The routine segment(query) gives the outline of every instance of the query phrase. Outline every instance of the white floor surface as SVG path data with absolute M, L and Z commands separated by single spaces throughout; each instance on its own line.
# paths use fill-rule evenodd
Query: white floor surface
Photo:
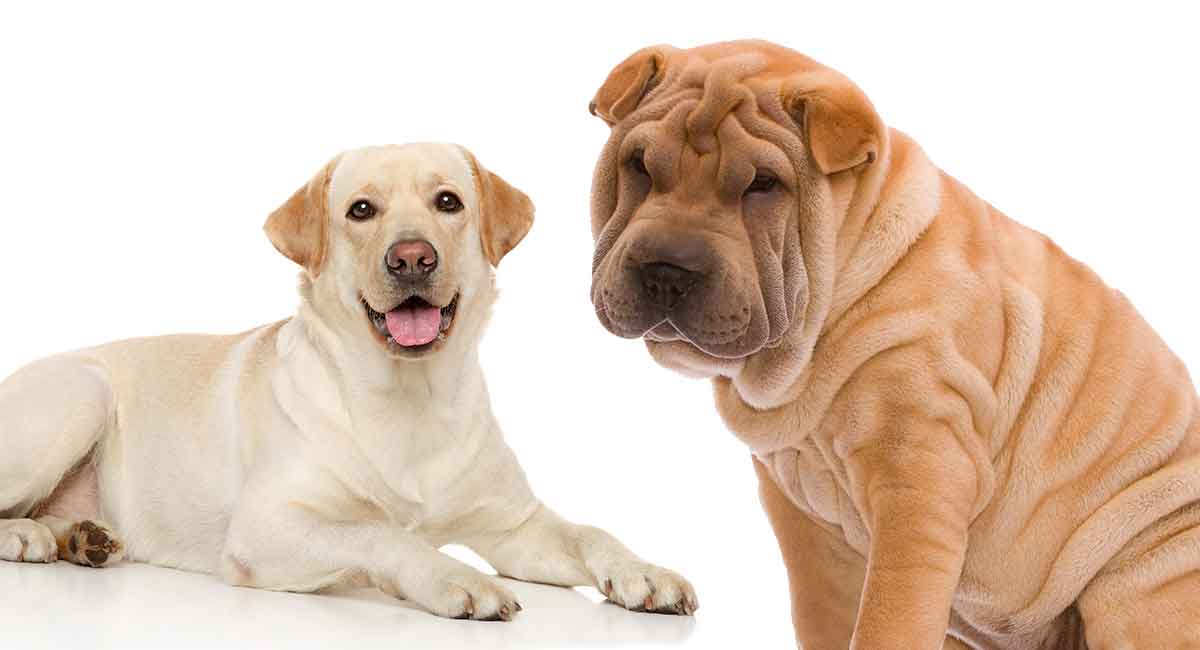
M 67 564 L 43 565 L 0 562 L 0 648 L 16 650 L 83 647 L 93 650 L 105 648 L 473 648 L 694 647 L 693 630 L 704 623 L 701 611 L 699 619 L 629 612 L 601 600 L 595 590 L 573 590 L 505 580 L 525 609 L 512 623 L 442 620 L 376 591 L 364 589 L 320 594 L 298 594 L 229 587 L 209 576 L 129 563 L 99 571 Z

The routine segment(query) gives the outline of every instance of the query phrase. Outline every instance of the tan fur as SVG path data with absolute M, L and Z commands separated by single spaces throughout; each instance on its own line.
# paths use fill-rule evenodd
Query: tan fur
M 781 87 L 781 98 L 787 108 L 794 115 L 805 134 L 810 153 L 823 173 L 832 174 L 847 170 L 860 164 L 873 162 L 878 154 L 884 129 L 870 102 L 862 92 L 838 73 L 825 69 L 790 79 Z
M 661 74 L 667 48 L 659 47 L 645 49 L 632 56 L 612 71 L 592 102 L 589 107 L 592 114 L 602 118 L 611 125 L 622 119 L 635 109 L 647 92 L 651 90 L 654 84 L 661 80 Z
M 337 157 L 328 163 L 304 186 L 298 190 L 279 208 L 270 215 L 263 229 L 278 251 L 307 270 L 312 276 L 319 274 L 326 252 L 327 228 L 325 210 L 331 178 L 338 161 Z
M 480 238 L 485 254 L 492 265 L 497 266 L 502 258 L 518 245 L 532 227 L 534 212 L 533 203 L 528 197 L 495 174 L 483 168 L 469 151 L 467 154 L 474 172 L 477 193 L 484 198 L 480 218 Z
M 613 135 L 598 164 L 593 196 L 593 227 L 598 246 L 594 296 L 602 322 L 625 337 L 640 329 L 635 284 L 627 280 L 629 251 L 671 239 L 720 237 L 710 268 L 744 269 L 745 279 L 699 290 L 706 306 L 740 301 L 789 324 L 779 338 L 713 342 L 695 334 L 699 317 L 679 310 L 645 335 L 652 356 L 663 365 L 713 379 L 715 402 L 728 427 L 754 451 L 766 509 L 779 538 L 791 581 L 797 638 L 807 648 L 932 649 L 964 643 L 976 648 L 1200 648 L 1200 422 L 1195 391 L 1185 368 L 1123 297 L 1043 236 L 1012 221 L 933 166 L 914 141 L 886 128 L 858 87 L 813 60 L 772 44 L 751 41 L 666 51 L 656 86 L 612 122 Z M 760 198 L 728 198 L 737 186 L 721 168 L 757 164 L 783 153 L 791 161 L 769 217 L 799 229 L 801 244 L 793 250 L 759 243 Z M 629 139 L 670 157 L 649 163 L 654 190 L 641 194 L 622 160 Z M 705 138 L 660 128 L 675 111 L 716 124 Z M 660 233 L 647 220 L 662 204 L 686 205 Z M 610 84 L 636 85 L 639 76 L 612 76 L 596 100 L 627 96 Z M 779 288 L 798 287 L 790 321 Z M 671 166 L 683 166 L 690 183 L 676 182 Z M 720 223 L 702 215 L 736 211 Z M 706 161 L 720 151 L 721 167 Z

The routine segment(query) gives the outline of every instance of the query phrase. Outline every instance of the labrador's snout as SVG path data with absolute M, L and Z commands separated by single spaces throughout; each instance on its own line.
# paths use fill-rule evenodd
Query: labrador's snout
M 438 255 L 431 243 L 423 239 L 407 239 L 395 242 L 386 252 L 384 262 L 388 273 L 397 278 L 407 280 L 418 279 L 428 275 L 436 269 L 438 264 Z

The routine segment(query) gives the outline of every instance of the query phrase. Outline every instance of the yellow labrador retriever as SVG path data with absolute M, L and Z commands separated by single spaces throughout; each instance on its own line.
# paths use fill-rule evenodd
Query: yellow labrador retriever
M 59 558 L 98 568 L 123 558 L 219 575 L 232 584 L 307 592 L 338 584 L 372 585 L 446 617 L 508 620 L 522 607 L 496 580 L 437 551 L 448 542 L 467 544 L 507 577 L 561 585 L 595 585 L 614 602 L 631 609 L 691 615 L 697 605 L 691 585 L 671 572 L 645 563 L 603 531 L 567 523 L 536 500 L 492 415 L 476 347 L 496 294 L 492 268 L 522 239 L 533 222 L 533 206 L 526 196 L 480 166 L 468 152 L 454 145 L 421 144 L 361 149 L 336 157 L 270 217 L 264 228 L 277 249 L 302 266 L 300 311 L 291 319 L 233 336 L 178 336 L 120 342 L 34 362 L 0 385 L 0 559 L 46 563 Z
M 751 40 L 682 50 L 663 46 L 640 50 L 613 70 L 590 106 L 612 129 L 593 178 L 592 226 L 596 244 L 592 296 L 600 321 L 617 336 L 642 337 L 655 361 L 689 375 L 712 378 L 717 406 L 727 425 L 753 452 L 766 508 L 789 568 L 796 635 L 807 650 L 833 648 L 932 650 L 943 647 L 1145 649 L 1200 648 L 1200 411 L 1187 371 L 1123 296 L 1043 236 L 1012 221 L 935 167 L 913 140 L 885 125 L 861 90 L 839 73 L 780 46 Z

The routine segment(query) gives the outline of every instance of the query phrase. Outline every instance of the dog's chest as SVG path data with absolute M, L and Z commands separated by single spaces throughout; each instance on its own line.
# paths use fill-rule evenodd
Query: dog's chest
M 829 444 L 822 444 L 816 436 L 809 436 L 794 446 L 757 456 L 767 467 L 776 483 L 799 509 L 809 516 L 841 528 L 848 544 L 857 551 L 865 555 L 869 547 L 869 534 L 849 493 L 846 469 Z
M 351 499 L 384 510 L 393 521 L 413 530 L 425 522 L 442 518 L 460 493 L 459 483 L 491 433 L 491 418 L 481 381 L 471 381 L 469 377 L 451 390 L 434 387 L 420 377 L 388 386 L 386 390 L 363 384 L 338 385 L 331 373 L 318 372 L 320 366 L 306 363 L 301 374 L 295 367 L 275 377 L 273 394 L 304 443 L 303 462 L 318 464 L 348 490 Z
M 479 418 L 471 413 L 450 412 L 427 405 L 414 404 L 388 417 L 359 422 L 352 433 L 357 461 L 344 467 L 348 480 L 359 485 L 366 494 L 400 519 L 410 519 L 410 526 L 438 516 L 455 493 L 457 484 L 478 453 L 485 433 Z
M 473 403 L 469 405 L 399 399 L 385 412 L 354 418 L 354 427 L 346 445 L 339 451 L 335 469 L 341 481 L 357 496 L 384 511 L 388 519 L 409 530 L 427 536 L 449 529 L 462 514 L 481 502 L 488 489 L 482 482 L 487 474 L 497 474 L 480 468 L 480 461 L 495 456 L 490 450 L 496 443 L 490 415 Z

